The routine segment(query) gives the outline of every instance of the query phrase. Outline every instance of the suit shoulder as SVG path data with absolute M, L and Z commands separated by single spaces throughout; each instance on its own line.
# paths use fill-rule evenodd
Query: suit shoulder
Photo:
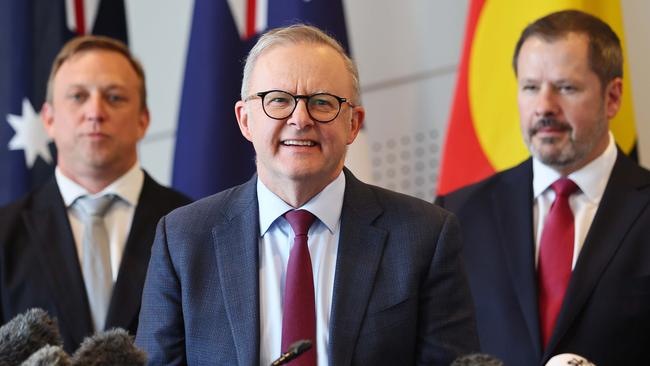
M 255 181 L 250 181 L 244 184 L 230 188 L 207 197 L 203 198 L 181 207 L 171 212 L 168 216 L 169 220 L 182 222 L 186 220 L 192 221 L 198 219 L 209 218 L 212 220 L 216 218 L 225 216 L 233 211 L 251 204 L 256 200 L 255 185 Z
M 432 203 L 419 198 L 371 185 L 367 185 L 379 203 L 383 208 L 386 214 L 393 220 L 405 219 L 405 221 L 416 222 L 420 220 L 428 221 L 432 220 L 442 222 L 447 220 L 449 216 L 454 216 L 450 212 L 443 208 Z
M 461 188 L 444 195 L 437 197 L 435 202 L 439 205 L 453 212 L 458 212 L 467 207 L 473 207 L 482 202 L 489 199 L 493 193 L 509 185 L 532 184 L 532 171 L 530 159 L 517 166 L 497 173 L 476 183 Z
M 31 194 L 0 207 L 0 227 L 4 226 L 3 224 L 8 222 L 13 221 L 12 218 L 20 216 L 21 212 L 27 208 L 30 204 L 31 200 Z
M 30 210 L 45 203 L 52 203 L 50 202 L 44 202 L 54 198 L 50 191 L 49 186 L 47 190 L 44 186 L 41 186 L 27 193 L 21 197 L 0 207 L 0 218 L 3 220 L 8 217 L 19 215 L 26 210 Z
M 190 203 L 193 201 L 189 197 L 180 192 L 175 190 L 175 189 L 164 186 L 151 179 L 143 188 L 143 190 L 148 190 L 150 195 L 154 197 L 159 204 L 167 206 L 170 210 Z

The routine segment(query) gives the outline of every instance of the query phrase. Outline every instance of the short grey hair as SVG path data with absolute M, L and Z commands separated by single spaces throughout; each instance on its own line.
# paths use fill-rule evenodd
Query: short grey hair
M 343 59 L 345 65 L 352 79 L 353 91 L 352 102 L 355 104 L 359 103 L 360 93 L 359 77 L 357 67 L 353 60 L 348 56 L 339 42 L 331 36 L 316 27 L 303 24 L 295 24 L 290 26 L 272 29 L 261 36 L 249 53 L 246 59 L 243 71 L 243 76 L 241 90 L 241 99 L 243 100 L 249 96 L 249 87 L 251 75 L 257 60 L 265 51 L 273 47 L 281 45 L 292 45 L 304 43 L 329 46 L 337 52 Z

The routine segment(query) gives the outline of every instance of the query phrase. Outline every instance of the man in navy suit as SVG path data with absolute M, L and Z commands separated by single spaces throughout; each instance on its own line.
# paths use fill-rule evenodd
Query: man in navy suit
M 521 164 L 476 184 L 439 198 L 438 203 L 457 214 L 461 223 L 465 245 L 463 251 L 476 306 L 477 322 L 482 350 L 503 359 L 507 365 L 537 365 L 560 353 L 580 354 L 598 365 L 632 364 L 646 358 L 650 337 L 650 173 L 625 156 L 616 146 L 608 123 L 617 113 L 621 104 L 623 59 L 619 39 L 609 26 L 596 17 L 577 11 L 562 11 L 545 16 L 529 25 L 522 33 L 514 55 L 513 64 L 518 83 L 518 100 L 522 135 L 532 157 Z M 573 186 L 573 194 L 563 193 L 560 186 L 567 183 Z M 557 236 L 558 232 L 569 233 L 564 240 Z
M 257 175 L 244 184 L 199 201 L 165 216 L 159 224 L 146 281 L 136 343 L 149 353 L 151 365 L 268 365 L 287 349 L 281 345 L 289 329 L 314 327 L 312 349 L 291 364 L 348 365 L 448 365 L 456 356 L 478 350 L 472 303 L 460 255 L 461 245 L 456 217 L 427 202 L 359 182 L 344 165 L 347 146 L 355 140 L 364 119 L 364 109 L 359 104 L 359 83 L 356 68 L 337 42 L 314 27 L 298 25 L 271 31 L 261 37 L 246 59 L 240 100 L 234 108 L 243 137 L 252 142 L 256 152 Z M 308 211 L 316 217 L 308 230 L 308 268 L 313 272 L 301 287 L 293 287 L 289 265 L 299 245 L 295 231 L 283 214 Z M 312 295 L 314 304 L 287 311 L 296 296 Z
M 57 147 L 57 165 L 54 176 L 43 186 L 0 210 L 0 322 L 4 322 L 32 307 L 42 308 L 58 320 L 65 348 L 69 352 L 74 351 L 85 337 L 98 330 L 121 327 L 135 334 L 147 265 L 158 219 L 174 208 L 189 203 L 189 199 L 177 192 L 159 185 L 140 168 L 137 158 L 136 144 L 144 135 L 149 125 L 144 74 L 142 67 L 123 43 L 105 37 L 88 36 L 73 39 L 64 46 L 55 59 L 49 79 L 46 100 L 41 113 L 45 128 Z M 103 247 L 86 233 L 81 204 L 84 199 L 112 199 L 112 203 L 102 218 L 106 234 Z M 100 297 L 88 268 L 99 272 L 99 267 L 88 266 L 97 259 L 95 248 L 105 250 L 105 290 Z

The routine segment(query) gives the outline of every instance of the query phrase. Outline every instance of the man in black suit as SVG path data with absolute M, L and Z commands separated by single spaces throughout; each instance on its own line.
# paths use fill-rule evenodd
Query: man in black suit
M 65 45 L 55 59 L 48 83 L 46 100 L 41 115 L 45 128 L 57 147 L 57 167 L 54 176 L 43 186 L 0 210 L 0 321 L 4 322 L 32 307 L 43 308 L 58 319 L 66 351 L 74 351 L 84 338 L 98 330 L 122 326 L 135 335 L 143 285 L 157 221 L 174 208 L 189 203 L 189 199 L 181 194 L 158 184 L 141 169 L 138 163 L 136 145 L 146 132 L 149 122 L 143 69 L 124 44 L 105 37 L 87 36 L 74 39 Z M 85 215 L 84 202 L 107 202 L 108 207 L 98 220 Z
M 482 350 L 500 357 L 509 365 L 541 365 L 557 353 L 577 353 L 600 365 L 626 364 L 646 358 L 650 334 L 650 174 L 617 149 L 608 123 L 617 113 L 621 104 L 623 63 L 620 41 L 609 26 L 596 17 L 577 11 L 562 11 L 545 16 L 529 25 L 522 33 L 514 55 L 513 64 L 518 83 L 518 100 L 522 133 L 532 157 L 521 164 L 476 184 L 438 198 L 438 203 L 459 215 L 465 243 L 464 255 L 476 306 L 478 327 Z M 561 185 L 573 188 L 573 192 L 562 192 Z

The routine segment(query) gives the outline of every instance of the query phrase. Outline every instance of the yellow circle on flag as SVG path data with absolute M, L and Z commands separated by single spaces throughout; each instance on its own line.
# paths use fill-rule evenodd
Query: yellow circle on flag
M 510 0 L 486 0 L 478 20 L 469 58 L 468 87 L 471 115 L 479 142 L 488 159 L 496 171 L 510 168 L 530 156 L 521 137 L 517 104 L 517 84 L 512 65 L 512 57 L 517 40 L 525 27 L 536 19 L 552 12 L 564 9 L 579 9 L 598 16 L 610 25 L 624 44 L 621 10 L 619 0 L 534 0 L 530 1 Z M 626 63 L 624 67 L 623 99 L 621 108 L 617 116 L 609 124 L 619 146 L 628 153 L 634 146 L 636 139 L 629 73 Z

